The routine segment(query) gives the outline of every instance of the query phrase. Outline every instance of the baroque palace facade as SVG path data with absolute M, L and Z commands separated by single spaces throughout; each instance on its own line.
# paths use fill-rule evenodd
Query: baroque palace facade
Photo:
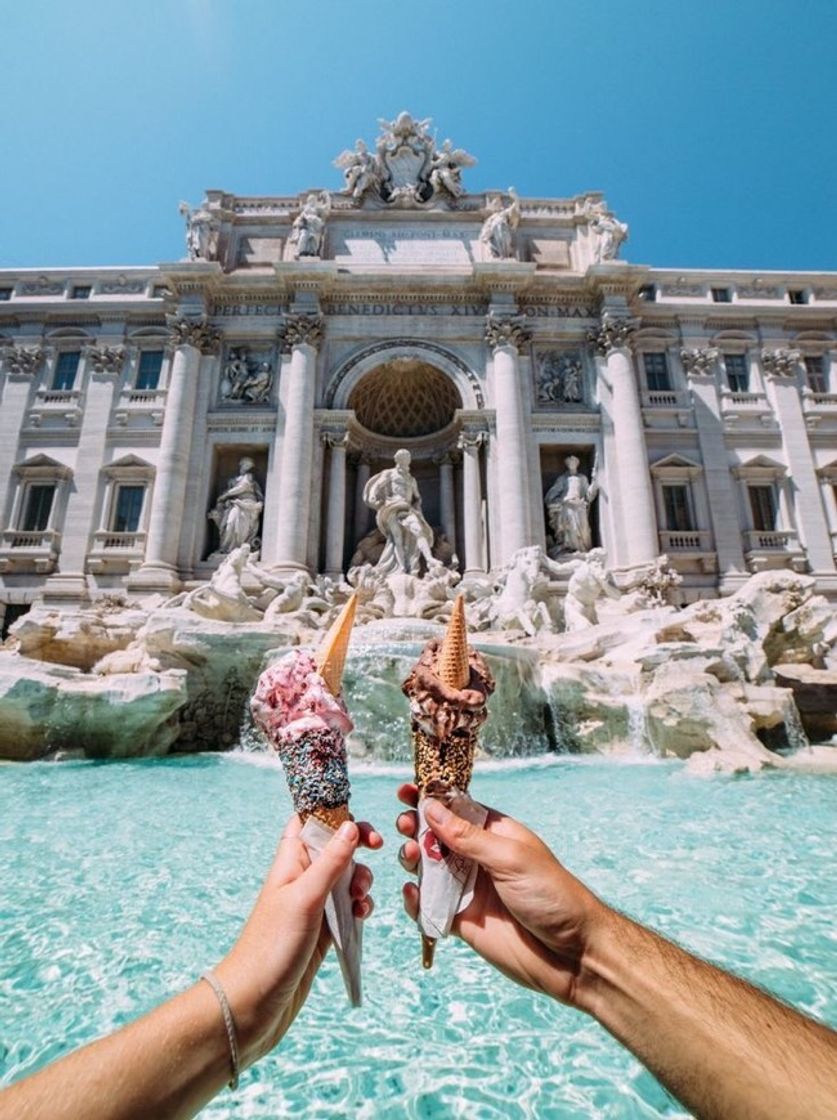
M 656 269 L 616 259 L 628 232 L 595 192 L 567 199 L 518 198 L 514 191 L 467 194 L 460 178 L 473 159 L 447 142 L 438 149 L 424 122 L 403 114 L 386 123 L 372 152 L 362 142 L 335 160 L 346 176 L 343 190 L 288 197 L 242 197 L 211 190 L 197 211 L 185 207 L 188 257 L 153 267 L 0 271 L 0 597 L 7 626 L 36 599 L 69 604 L 119 592 L 138 600 L 207 579 L 231 544 L 247 539 L 268 569 L 338 575 L 370 555 L 375 517 L 363 499 L 365 484 L 404 447 L 444 559 L 454 550 L 464 573 L 497 573 L 517 549 L 537 543 L 559 559 L 565 550 L 544 501 L 575 455 L 593 544 L 604 548 L 616 577 L 665 554 L 681 575 L 683 600 L 733 592 L 753 571 L 782 566 L 815 575 L 820 592 L 837 598 L 837 274 Z M 224 523 L 232 503 L 251 523 Z

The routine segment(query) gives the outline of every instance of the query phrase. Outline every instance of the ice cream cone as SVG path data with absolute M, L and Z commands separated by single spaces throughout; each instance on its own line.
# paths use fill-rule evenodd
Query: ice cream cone
M 452 613 L 438 657 L 436 671 L 439 678 L 449 687 L 460 690 L 468 684 L 470 677 L 470 670 L 467 628 L 464 605 L 464 598 L 460 593 L 455 600 Z
M 334 696 L 338 696 L 341 692 L 342 680 L 357 603 L 357 594 L 353 592 L 323 640 L 316 656 L 317 670 Z
M 318 806 L 309 812 L 300 814 L 303 823 L 310 817 L 314 817 L 330 828 L 335 831 L 346 821 L 354 819 L 347 804 L 331 807 L 323 806 Z

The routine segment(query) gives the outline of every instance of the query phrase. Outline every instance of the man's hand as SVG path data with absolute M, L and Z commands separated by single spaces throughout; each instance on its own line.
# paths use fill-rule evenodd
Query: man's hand
M 454 921 L 453 932 L 474 948 L 480 955 L 514 981 L 568 1003 L 574 1003 L 584 952 L 593 927 L 606 908 L 589 890 L 565 870 L 542 841 L 520 823 L 492 809 L 482 830 L 459 818 L 437 801 L 428 800 L 425 809 L 428 822 L 439 840 L 451 850 L 479 863 L 473 901 Z M 397 830 L 408 838 L 399 855 L 406 871 L 415 872 L 420 857 L 416 841 L 417 815 L 414 808 L 398 816 Z M 406 884 L 403 891 L 406 911 L 415 921 L 419 908 L 419 889 L 413 884 Z M 417 786 L 407 783 L 398 790 L 399 799 L 410 807 L 417 805 Z
M 311 862 L 300 836 L 302 826 L 298 816 L 292 816 L 280 841 L 275 860 L 247 923 L 232 950 L 215 970 L 227 993 L 237 1025 L 244 1067 L 270 1050 L 283 1037 L 302 1006 L 331 940 L 323 917 L 326 898 L 353 857 L 358 844 L 374 849 L 381 848 L 384 839 L 367 823 L 344 822 L 316 861 Z M 374 907 L 369 894 L 373 879 L 370 869 L 360 863 L 355 870 L 351 889 L 356 917 L 367 918 Z

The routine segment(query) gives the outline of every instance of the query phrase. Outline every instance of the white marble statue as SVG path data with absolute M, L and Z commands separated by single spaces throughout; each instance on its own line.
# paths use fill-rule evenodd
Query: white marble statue
M 616 600 L 621 599 L 621 594 L 614 584 L 605 566 L 605 549 L 597 548 L 588 552 L 584 558 L 572 560 L 555 568 L 572 571 L 564 601 L 564 623 L 566 631 L 578 631 L 598 624 L 597 602 L 605 598 Z
M 217 247 L 218 231 L 214 228 L 210 212 L 202 205 L 194 210 L 187 202 L 180 202 L 178 209 L 186 224 L 185 234 L 188 257 L 189 261 L 206 260 L 214 260 L 217 255 Z
M 544 498 L 550 529 L 555 541 L 555 553 L 588 553 L 592 547 L 592 538 L 589 514 L 590 505 L 598 492 L 598 484 L 594 474 L 593 479 L 589 481 L 586 475 L 577 471 L 581 461 L 572 454 L 565 459 L 566 471 L 559 476 L 548 490 Z
M 594 251 L 595 262 L 600 263 L 617 258 L 621 245 L 628 238 L 629 227 L 607 211 L 603 203 L 597 202 L 588 205 L 588 211 L 590 227 L 597 236 Z
M 431 163 L 430 184 L 436 192 L 445 191 L 454 199 L 458 199 L 463 193 L 461 182 L 461 172 L 463 167 L 475 166 L 476 160 L 471 155 L 462 149 L 453 149 L 451 139 L 446 139 L 441 148 L 435 152 Z
M 395 466 L 378 473 L 367 482 L 363 492 L 363 501 L 376 512 L 377 527 L 387 542 L 376 566 L 383 573 L 403 572 L 418 576 L 422 558 L 429 569 L 432 561 L 433 530 L 423 516 L 419 489 L 416 481 L 410 472 L 411 457 L 409 451 L 400 448 L 394 456 Z
M 496 629 L 522 629 L 531 637 L 540 631 L 550 631 L 555 629 L 555 618 L 550 611 L 548 588 L 549 576 L 563 572 L 563 567 L 556 564 L 547 557 L 540 546 L 536 545 L 520 549 L 512 555 L 503 577 L 498 583 L 493 596 L 476 616 L 485 615 L 490 626 Z
M 375 157 L 370 153 L 363 139 L 357 139 L 354 150 L 344 150 L 334 161 L 334 166 L 343 170 L 346 184 L 343 193 L 348 195 L 356 202 L 361 200 L 365 193 L 380 186 L 380 174 Z
M 519 224 L 521 214 L 519 198 L 514 188 L 510 187 L 508 193 L 512 201 L 508 206 L 504 207 L 501 198 L 495 198 L 490 205 L 490 214 L 485 220 L 480 232 L 479 239 L 486 249 L 488 256 L 495 259 L 510 259 L 514 257 L 514 231 Z
M 187 593 L 179 595 L 164 605 L 168 607 L 180 607 L 215 621 L 237 622 L 260 621 L 263 615 L 243 589 L 242 578 L 250 560 L 250 545 L 245 543 L 229 552 L 209 581 Z
M 309 194 L 305 204 L 293 223 L 289 240 L 295 247 L 294 254 L 295 258 L 320 256 L 323 244 L 326 222 L 331 209 L 331 199 L 328 191 L 322 191 L 318 194 L 313 193 Z
M 257 541 L 259 522 L 263 507 L 263 493 L 254 475 L 255 463 L 246 456 L 239 461 L 239 474 L 231 480 L 218 498 L 215 506 L 207 516 L 217 524 L 220 542 L 218 552 L 225 555 L 244 544 L 251 546 Z

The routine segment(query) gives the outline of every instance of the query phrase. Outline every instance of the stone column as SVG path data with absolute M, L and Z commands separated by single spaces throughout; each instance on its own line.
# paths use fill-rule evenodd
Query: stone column
M 530 503 L 527 437 L 519 379 L 519 349 L 529 336 L 519 320 L 512 318 L 500 318 L 492 314 L 488 318 L 486 326 L 486 340 L 493 352 L 493 385 L 496 413 L 496 441 L 498 465 L 498 497 L 501 527 L 499 558 L 502 563 L 507 562 L 515 551 L 532 544 L 529 520 Z
M 804 415 L 797 376 L 802 356 L 797 350 L 781 348 L 762 352 L 761 363 L 774 403 L 782 434 L 789 472 L 793 481 L 797 527 L 806 550 L 810 567 L 813 573 L 834 573 L 835 566 L 832 544 Z
M 4 374 L 0 399 L 0 487 L 14 486 L 12 470 L 18 455 L 20 433 L 33 398 L 35 383 L 44 359 L 44 350 L 38 345 L 0 347 L 0 359 Z M 0 529 L 5 527 L 2 523 L 3 511 L 10 506 L 10 494 L 0 489 Z
M 315 397 L 317 348 L 322 336 L 322 318 L 317 314 L 292 314 L 285 317 L 283 347 L 292 357 L 286 373 L 288 384 L 278 504 L 278 538 L 275 553 L 275 567 L 281 570 L 307 570 L 307 549 L 310 515 L 312 454 L 314 437 L 313 414 Z
M 362 455 L 357 465 L 354 517 L 354 530 L 355 538 L 353 542 L 354 547 L 368 532 L 370 508 L 366 505 L 363 499 L 363 493 L 371 473 L 371 467 L 367 458 Z
M 719 357 L 718 349 L 704 347 L 681 350 L 681 360 L 692 396 L 718 566 L 721 590 L 732 589 L 739 584 L 735 577 L 746 572 L 738 510 L 738 499 L 731 474 L 715 374 Z
M 323 441 L 330 449 L 330 457 L 328 483 L 325 565 L 326 575 L 333 577 L 342 576 L 345 535 L 346 501 L 346 451 L 348 444 L 348 434 L 323 433 Z
M 463 505 L 465 560 L 463 571 L 465 575 L 484 572 L 485 568 L 482 525 L 482 498 L 480 456 L 480 449 L 486 437 L 484 432 L 462 432 L 459 437 L 458 446 L 463 455 Z
M 625 556 L 608 558 L 619 565 L 630 566 L 654 560 L 659 552 L 653 492 L 647 455 L 639 393 L 630 350 L 630 339 L 636 325 L 633 320 L 605 315 L 599 327 L 590 332 L 589 338 L 604 366 L 603 374 L 611 386 L 613 414 L 614 436 L 618 451 L 618 470 L 613 477 L 608 469 L 608 485 L 620 509 L 625 539 Z
M 196 405 L 199 367 L 202 353 L 217 353 L 221 339 L 220 331 L 202 319 L 179 318 L 171 321 L 170 345 L 175 347 L 169 377 L 159 455 L 155 477 L 144 563 L 127 580 L 128 587 L 144 590 L 176 591 L 179 583 L 177 561 Z
M 80 380 L 87 376 L 82 421 L 77 451 L 73 487 L 66 507 L 58 572 L 47 579 L 44 589 L 44 601 L 63 601 L 82 600 L 88 597 L 87 579 L 85 567 L 92 534 L 99 524 L 93 520 L 99 493 L 99 484 L 106 451 L 107 432 L 127 351 L 121 346 L 92 346 L 85 349 L 84 368 L 79 371 Z
M 445 453 L 438 459 L 439 473 L 440 515 L 441 528 L 455 552 L 456 550 L 455 494 L 454 489 L 454 470 L 453 463 L 450 453 Z

